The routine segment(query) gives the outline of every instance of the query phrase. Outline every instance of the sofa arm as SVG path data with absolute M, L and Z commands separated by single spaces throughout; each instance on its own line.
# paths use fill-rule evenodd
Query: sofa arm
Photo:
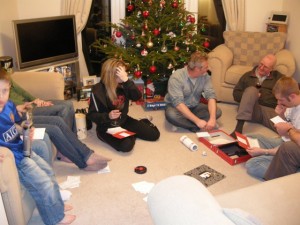
M 0 154 L 4 154 L 4 161 L 0 165 L 0 190 L 7 217 L 9 224 L 25 225 L 24 216 L 22 205 L 21 194 L 20 184 L 18 174 L 15 163 L 14 157 L 12 153 L 9 149 L 0 146 Z
M 27 91 L 32 95 L 38 98 L 40 98 L 44 100 L 51 100 L 49 99 L 56 100 L 63 100 L 64 98 L 64 78 L 62 74 L 54 72 L 16 72 L 12 74 L 12 79 L 20 86 Z
M 233 225 L 234 223 L 224 215 L 221 207 L 204 185 L 203 185 L 197 180 L 191 177 L 183 175 L 176 176 L 173 176 L 165 179 L 156 184 L 150 192 L 148 196 L 147 204 L 152 218 L 155 225 L 198 225 L 202 224 L 209 225 L 214 225 L 218 224 L 227 225 Z
M 221 89 L 222 85 L 225 81 L 225 74 L 228 69 L 232 64 L 233 60 L 233 53 L 226 45 L 222 44 L 218 46 L 213 50 L 213 51 L 208 54 L 208 60 L 209 68 L 212 74 L 211 76 L 212 82 L 212 84 L 215 90 L 218 99 L 221 95 Z
M 292 54 L 289 50 L 285 49 L 282 50 L 276 53 L 277 62 L 276 65 L 275 69 L 282 73 L 283 74 L 290 77 L 291 76 L 293 76 L 296 68 L 295 64 L 295 60 Z

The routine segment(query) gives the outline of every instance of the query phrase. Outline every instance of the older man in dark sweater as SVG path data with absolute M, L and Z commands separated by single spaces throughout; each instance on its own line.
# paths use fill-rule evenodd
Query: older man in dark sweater
M 273 87 L 278 79 L 279 79 L 283 76 L 279 71 L 273 70 L 276 63 L 276 57 L 272 54 L 268 54 L 262 58 L 258 66 L 254 67 L 253 70 L 246 73 L 241 77 L 239 81 L 236 85 L 233 91 L 233 96 L 235 101 L 239 103 L 238 111 L 236 116 L 237 122 L 235 130 L 232 132 L 231 136 L 235 137 L 235 131 L 242 133 L 245 121 L 248 121 L 260 123 L 269 128 L 276 131 L 270 119 L 276 115 L 274 109 L 277 105 L 277 101 L 272 92 Z

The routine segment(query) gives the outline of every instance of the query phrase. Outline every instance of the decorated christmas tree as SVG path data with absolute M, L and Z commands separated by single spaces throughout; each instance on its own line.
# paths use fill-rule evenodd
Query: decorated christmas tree
M 121 20 L 119 24 L 110 24 L 113 33 L 111 37 L 107 39 L 101 39 L 94 45 L 108 56 L 106 57 L 114 57 L 122 59 L 129 64 L 129 70 L 135 79 L 142 78 L 147 81 L 150 80 L 154 81 L 163 78 L 168 78 L 175 69 L 183 67 L 187 61 L 192 52 L 197 51 L 204 51 L 209 46 L 209 42 L 204 37 L 197 33 L 197 27 L 195 15 L 185 10 L 183 0 L 130 0 L 127 6 L 127 15 L 125 19 Z

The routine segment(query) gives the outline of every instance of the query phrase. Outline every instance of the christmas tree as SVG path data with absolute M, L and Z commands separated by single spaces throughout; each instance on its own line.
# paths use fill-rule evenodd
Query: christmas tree
M 183 0 L 130 0 L 127 6 L 127 15 L 125 19 L 121 20 L 121 24 L 112 24 L 108 25 L 112 28 L 113 33 L 111 37 L 107 39 L 99 39 L 94 46 L 107 55 L 107 57 L 114 57 L 122 59 L 129 64 L 129 70 L 135 79 L 142 77 L 145 80 L 150 80 L 154 81 L 164 77 L 168 78 L 175 69 L 183 67 L 186 63 L 192 52 L 196 51 L 200 51 L 204 52 L 209 45 L 208 41 L 199 34 L 197 32 L 195 21 L 195 15 L 185 10 Z

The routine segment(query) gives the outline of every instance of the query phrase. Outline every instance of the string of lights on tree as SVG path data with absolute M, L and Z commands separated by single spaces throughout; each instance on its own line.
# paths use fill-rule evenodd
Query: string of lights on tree
M 170 76 L 175 69 L 183 67 L 187 61 L 192 52 L 197 51 L 205 52 L 209 46 L 208 39 L 197 33 L 197 26 L 194 14 L 185 10 L 183 0 L 130 0 L 127 6 L 127 14 L 126 18 L 121 20 L 120 24 L 108 24 L 112 29 L 112 37 L 105 39 L 100 39 L 93 45 L 109 57 L 113 57 L 121 59 L 128 63 L 130 72 L 134 78 L 144 78 L 152 80 L 156 80 L 160 78 Z

